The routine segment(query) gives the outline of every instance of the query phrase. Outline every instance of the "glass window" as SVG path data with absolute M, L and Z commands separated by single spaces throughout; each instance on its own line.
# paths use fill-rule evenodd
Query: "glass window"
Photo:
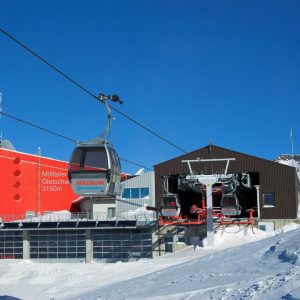
M 112 241 L 103 241 L 103 246 L 112 246 Z
M 130 199 L 130 188 L 124 188 L 122 198 L 129 199 Z
M 102 253 L 94 253 L 93 257 L 96 259 L 98 258 L 99 259 L 103 258 L 102 257 Z
M 71 158 L 69 166 L 70 171 L 76 171 L 80 170 L 80 164 L 83 151 L 79 148 L 76 148 L 73 152 Z
M 134 199 L 140 198 L 140 192 L 139 194 L 140 190 L 139 188 L 132 188 L 131 191 L 131 198 Z
M 237 200 L 235 196 L 236 195 L 224 195 L 221 201 L 221 206 L 224 207 L 233 207 L 237 206 Z
M 26 211 L 26 219 L 30 219 L 34 217 L 34 211 Z
M 118 164 L 118 168 L 121 173 L 121 165 L 119 157 L 117 153 L 115 152 L 117 164 Z
M 111 165 L 115 167 L 116 165 L 115 156 L 112 148 L 108 147 L 109 154 L 111 162 Z
M 78 247 L 77 250 L 77 252 L 81 253 L 85 253 L 86 249 L 85 247 Z
M 140 198 L 149 198 L 149 188 L 147 187 L 143 187 L 145 188 L 141 188 L 140 191 Z
M 263 206 L 266 207 L 275 207 L 275 193 L 264 193 L 263 196 Z
M 112 165 L 118 173 L 119 171 L 120 173 L 121 169 L 119 158 L 115 150 L 115 149 L 109 147 L 108 149 L 109 151 Z
M 70 246 L 76 246 L 76 241 L 68 241 L 67 244 L 68 248 Z
M 150 191 L 149 192 L 149 187 L 144 187 L 142 188 L 124 188 L 122 196 L 122 198 L 127 199 L 138 199 L 140 198 L 149 199 Z
M 266 231 L 266 225 L 259 225 L 259 229 L 263 231 Z
M 76 258 L 76 253 L 67 253 L 67 258 Z
M 85 241 L 77 241 L 77 245 L 78 247 L 83 246 L 85 246 Z
M 104 258 L 112 258 L 112 253 L 106 252 L 108 253 L 103 253 L 102 256 Z
M 115 207 L 110 207 L 112 208 L 108 208 L 107 211 L 108 215 L 108 219 L 110 219 L 114 217 L 115 217 Z
M 71 172 L 72 171 L 79 171 L 83 169 L 85 170 L 92 171 L 97 171 L 105 169 L 108 169 L 108 163 L 106 151 L 105 147 L 100 146 L 102 147 L 91 147 L 83 148 L 81 147 L 77 148 L 73 151 L 69 166 Z
M 84 164 L 84 170 L 95 171 L 106 169 L 108 169 L 108 161 L 107 157 L 106 150 L 104 147 L 100 147 L 98 148 L 92 148 L 87 150 L 86 153 Z

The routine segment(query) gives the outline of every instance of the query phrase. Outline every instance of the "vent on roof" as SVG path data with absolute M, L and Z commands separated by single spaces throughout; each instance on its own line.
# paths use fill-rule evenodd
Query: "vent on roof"
M 14 146 L 12 144 L 9 140 L 3 140 L 1 141 L 0 142 L 0 148 L 8 149 L 11 150 L 15 150 Z

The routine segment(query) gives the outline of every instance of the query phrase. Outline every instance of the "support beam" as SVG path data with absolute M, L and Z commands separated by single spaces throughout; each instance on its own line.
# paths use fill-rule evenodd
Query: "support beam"
M 256 188 L 257 194 L 257 217 L 259 221 L 261 217 L 260 204 L 260 185 L 255 185 L 254 187 Z
M 93 257 L 93 247 L 92 234 L 91 229 L 86 229 L 85 233 L 86 247 L 86 254 L 85 261 L 86 263 L 90 263 L 92 261 Z
M 213 210 L 212 187 L 212 185 L 216 183 L 218 179 L 218 175 L 199 175 L 198 178 L 199 182 L 200 182 L 206 186 L 206 191 L 207 211 L 207 245 L 213 247 L 214 245 L 214 233 L 213 214 L 212 216 Z
M 30 258 L 30 247 L 29 236 L 29 232 L 28 230 L 24 230 L 23 233 L 23 260 L 29 260 Z
M 207 245 L 213 247 L 214 245 L 214 228 L 212 212 L 213 212 L 212 190 L 212 184 L 210 183 L 209 182 L 206 186 L 207 207 Z

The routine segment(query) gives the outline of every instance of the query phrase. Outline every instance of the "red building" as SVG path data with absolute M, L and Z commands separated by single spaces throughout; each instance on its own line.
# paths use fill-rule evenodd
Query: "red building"
M 9 221 L 43 214 L 48 212 L 66 210 L 71 211 L 72 201 L 76 200 L 78 196 L 74 194 L 69 183 L 67 171 L 68 166 L 67 162 L 47 158 L 36 155 L 32 155 L 2 148 L 0 148 L 0 221 Z

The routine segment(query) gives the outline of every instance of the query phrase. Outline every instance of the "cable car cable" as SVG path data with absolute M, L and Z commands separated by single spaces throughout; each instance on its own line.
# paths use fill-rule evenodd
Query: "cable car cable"
M 0 27 L 0 31 L 9 38 L 23 48 L 29 52 L 34 56 L 40 60 L 51 68 L 62 76 L 66 79 L 71 82 L 86 93 L 95 98 L 98 100 L 96 96 L 82 86 L 74 80 L 64 73 L 57 68 L 39 55 L 31 49 L 17 39 L 1 28 Z
M 68 137 L 64 135 L 57 133 L 53 131 L 37 125 L 27 121 L 23 120 L 19 118 L 6 113 L 2 111 L 1 110 L 0 115 L 3 115 L 14 120 L 30 126 L 46 132 L 50 134 L 54 135 L 69 141 L 77 143 L 78 141 L 74 139 Z M 148 167 L 141 165 L 120 157 L 120 160 L 124 161 L 131 164 L 151 171 L 152 169 Z
M 77 143 L 78 141 L 75 140 L 71 138 L 69 138 L 63 135 L 47 129 L 32 123 L 21 119 L 11 115 L 3 112 L 2 110 L 0 113 L 0 114 L 12 119 L 16 120 L 17 121 L 33 127 L 49 133 L 67 140 L 73 142 Z
M 58 73 L 67 80 L 69 81 L 86 93 L 91 96 L 95 99 L 99 101 L 101 101 L 98 96 L 97 96 L 90 91 L 85 88 L 80 84 L 67 75 L 52 64 L 39 55 L 23 43 L 7 32 L 1 28 L 0 27 L 0 31 L 10 39 L 16 43 L 34 56 Z M 157 137 L 175 148 L 186 154 L 188 152 L 176 145 L 172 142 L 163 137 L 147 127 L 143 125 L 129 116 L 125 114 L 119 110 L 111 106 L 109 107 L 116 112 L 129 120 L 140 127 Z

